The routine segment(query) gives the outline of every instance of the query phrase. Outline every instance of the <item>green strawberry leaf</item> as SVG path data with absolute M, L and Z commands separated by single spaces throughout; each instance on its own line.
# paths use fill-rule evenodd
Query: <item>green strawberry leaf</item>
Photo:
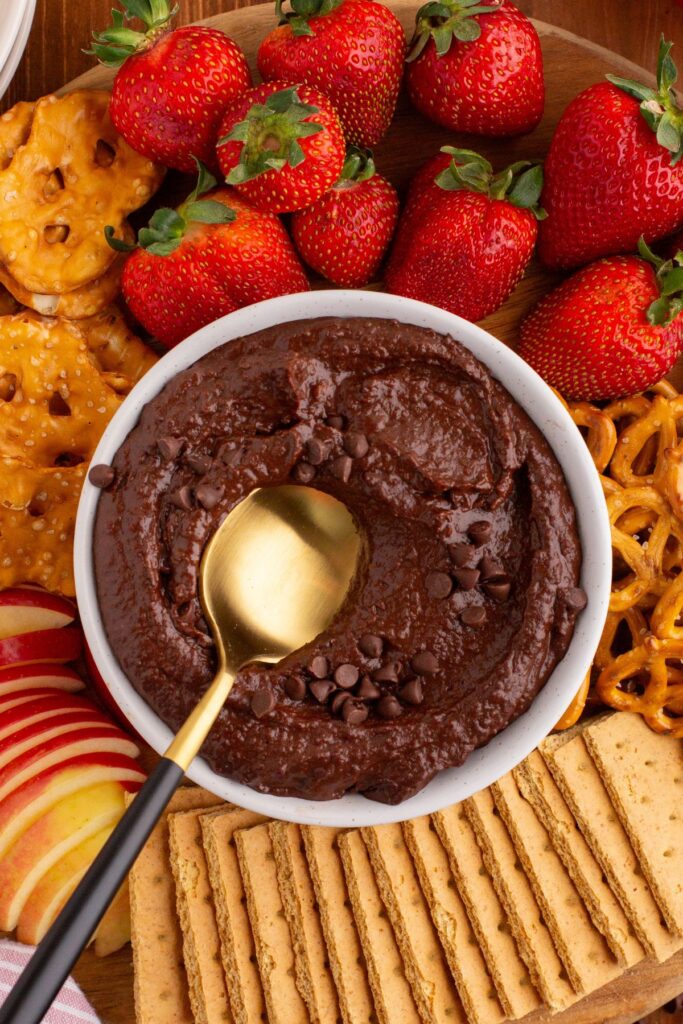
M 679 266 L 669 271 L 663 279 L 661 283 L 661 294 L 668 297 L 677 293 L 683 291 L 683 267 Z
M 632 80 L 625 79 L 615 75 L 607 74 L 606 77 L 613 85 L 635 98 L 641 100 L 650 100 L 657 99 L 657 93 L 654 89 Z
M 83 52 L 96 56 L 105 66 L 118 67 L 130 56 L 148 48 L 161 29 L 169 23 L 178 12 L 178 5 L 170 7 L 168 0 L 120 0 L 123 10 L 112 9 L 112 26 L 101 32 L 93 32 L 93 42 L 91 48 Z M 136 18 L 143 22 L 144 32 L 125 27 L 124 22 Z
M 371 150 L 350 145 L 347 148 L 347 153 L 340 177 L 335 187 L 345 187 L 354 182 L 358 183 L 369 180 L 375 175 L 376 169 Z
M 649 128 L 655 133 L 659 144 L 670 153 L 670 164 L 674 167 L 683 156 L 683 110 L 679 107 L 673 87 L 677 79 L 677 70 L 671 55 L 672 43 L 662 36 L 660 40 L 657 69 L 657 88 L 653 89 L 638 82 L 611 75 L 607 76 L 608 80 L 618 88 L 640 101 L 640 111 Z
M 233 210 L 216 200 L 207 199 L 195 201 L 187 204 L 184 209 L 185 220 L 192 222 L 198 222 L 208 224 L 224 224 L 232 222 L 236 219 L 236 215 Z
M 292 9 L 289 13 L 283 10 L 284 4 L 283 0 L 276 0 L 275 7 L 276 14 L 280 25 L 287 24 L 291 27 L 294 36 L 315 35 L 314 31 L 308 23 L 309 18 L 328 15 L 338 7 L 342 0 L 292 0 L 291 5 Z
M 646 317 L 649 323 L 654 326 L 662 326 L 666 324 L 669 314 L 670 304 L 668 298 L 661 297 L 651 303 L 646 313 Z
M 109 246 L 115 251 L 128 253 L 132 251 L 136 248 L 136 245 L 128 243 L 115 237 L 115 228 L 111 225 L 106 225 L 104 229 L 105 238 Z
M 525 169 L 517 176 L 508 192 L 507 198 L 513 205 L 527 209 L 532 209 L 538 205 L 543 187 L 543 169 L 541 164 L 536 164 Z
M 154 241 L 143 247 L 151 254 L 164 257 L 170 255 L 180 246 L 182 239 L 178 238 L 164 241 Z M 139 233 L 142 235 L 142 231 Z
M 209 191 L 217 186 L 217 180 L 205 165 L 195 157 L 191 156 L 197 168 L 197 180 L 194 188 L 185 201 L 186 203 L 193 203 L 201 195 Z
M 451 30 L 445 28 L 437 31 L 447 31 L 458 40 L 462 42 L 472 42 L 479 38 L 481 34 L 481 27 L 477 22 L 469 18 L 465 19 L 454 21 Z M 439 50 L 437 44 L 437 52 L 439 56 L 443 55 Z M 436 37 L 437 29 L 433 33 L 436 43 Z
M 657 140 L 660 145 L 674 153 L 679 151 L 681 144 L 681 131 L 680 126 L 676 125 L 670 112 L 666 111 L 659 120 L 656 131 Z

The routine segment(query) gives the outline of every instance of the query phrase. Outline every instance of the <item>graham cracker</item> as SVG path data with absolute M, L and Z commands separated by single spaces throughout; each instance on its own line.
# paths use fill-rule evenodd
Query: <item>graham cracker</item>
M 218 1024 L 232 1021 L 225 976 L 220 955 L 220 943 L 208 874 L 207 862 L 202 845 L 202 836 L 199 818 L 202 808 L 168 814 L 170 857 L 176 889 L 176 905 L 183 935 L 183 956 L 189 984 L 190 1001 L 196 1024 Z
M 274 852 L 278 883 L 294 946 L 295 976 L 299 990 L 308 1008 L 310 1019 L 315 1024 L 327 1024 L 339 1020 L 339 1007 L 324 940 L 318 907 L 305 854 L 305 849 L 298 825 L 284 822 L 270 822 L 269 829 Z
M 589 726 L 583 734 L 586 746 L 598 768 L 616 811 L 630 839 L 650 888 L 670 931 L 683 938 L 683 813 L 680 803 L 683 792 L 683 743 L 670 737 L 653 732 L 638 714 L 618 713 L 606 720 Z
M 576 995 L 557 953 L 533 892 L 506 828 L 499 815 L 494 814 L 495 806 L 490 790 L 484 790 L 464 803 L 465 810 L 472 825 L 482 852 L 483 858 L 499 897 L 505 909 L 520 953 L 526 964 L 535 986 L 549 1007 L 555 1010 L 562 1009 L 576 1000 Z
M 464 1009 L 470 1024 L 500 1024 L 504 1016 L 495 988 L 468 918 L 464 904 L 457 890 L 446 853 L 430 818 L 426 816 L 403 822 L 403 834 L 417 872 L 418 878 L 458 991 Z
M 349 895 L 365 958 L 376 1011 L 380 1024 L 420 1024 L 420 1017 L 404 969 L 402 959 L 386 909 L 383 904 L 365 844 L 358 830 L 339 835 L 338 846 L 344 866 Z
M 619 975 L 621 970 L 600 932 L 594 926 L 579 894 L 563 864 L 551 843 L 548 834 L 529 803 L 523 797 L 512 774 L 508 773 L 491 786 L 491 791 L 498 811 L 504 822 L 531 886 L 559 956 L 575 991 L 582 994 L 588 994 Z
M 446 852 L 461 897 L 466 907 L 469 919 L 496 989 L 502 1007 L 509 1020 L 519 1019 L 541 1006 L 541 1000 L 531 981 L 528 970 L 518 951 L 506 913 L 499 899 L 491 878 L 486 868 L 473 830 L 461 803 L 438 812 L 431 817 Z
M 135 1011 L 138 1024 L 194 1024 L 188 991 L 188 981 L 183 961 L 182 934 L 176 911 L 175 886 L 169 860 L 168 813 L 200 807 L 210 807 L 221 802 L 206 790 L 196 787 L 180 787 L 172 797 L 164 814 L 155 827 L 132 868 L 129 877 L 131 908 L 131 938 L 133 955 Z M 127 805 L 133 800 L 134 796 L 127 796 Z
M 421 1017 L 426 1024 L 436 1021 L 465 1022 L 466 1017 L 435 929 L 399 824 L 393 824 L 361 829 L 382 899 L 387 909 L 404 963 L 404 970 L 412 989 L 414 999 Z
M 581 896 L 595 925 L 603 935 L 613 954 L 624 967 L 630 967 L 644 958 L 644 950 L 582 833 L 578 830 L 573 816 L 540 753 L 536 749 L 513 772 L 521 793 L 534 809 L 539 819 L 547 831 L 551 841 Z
M 255 944 L 257 960 L 270 1024 L 308 1024 L 309 1015 L 295 981 L 293 944 L 278 885 L 274 854 L 268 824 L 264 823 L 234 834 L 240 870 L 247 899 L 247 907 Z
M 261 814 L 233 807 L 200 816 L 204 851 L 206 856 L 220 942 L 220 951 L 232 1013 L 236 1024 L 264 1024 L 266 1005 L 256 959 L 255 946 L 246 906 L 246 896 L 239 867 L 234 836 L 236 831 L 263 823 L 266 819 Z
M 337 841 L 343 830 L 330 827 L 301 826 L 301 832 L 304 842 L 308 864 L 318 903 L 322 926 L 343 1020 L 347 1024 L 363 1024 L 375 1021 L 375 1010 L 366 965 L 346 883 L 342 860 Z
M 552 737 L 552 742 L 544 741 L 539 749 L 586 840 L 647 954 L 661 961 L 666 960 L 683 946 L 681 939 L 672 935 L 667 929 L 647 881 L 642 873 L 636 856 L 627 834 L 618 818 L 595 764 L 589 754 L 582 735 L 578 734 L 563 743 Z

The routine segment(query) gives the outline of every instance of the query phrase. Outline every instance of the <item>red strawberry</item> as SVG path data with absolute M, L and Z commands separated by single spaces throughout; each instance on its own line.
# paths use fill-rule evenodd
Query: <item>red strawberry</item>
M 683 252 L 673 261 L 664 261 L 653 255 L 641 240 L 641 256 L 615 256 L 597 261 L 579 270 L 543 298 L 522 324 L 519 354 L 549 383 L 570 399 L 582 400 L 610 399 L 643 391 L 658 381 L 671 369 L 683 348 L 683 298 Z
M 121 283 L 124 298 L 134 316 L 149 332 L 167 347 L 171 347 L 206 324 L 238 308 L 272 297 L 308 289 L 307 279 L 284 227 L 276 216 L 255 210 L 242 200 L 232 188 L 214 188 L 216 181 L 204 168 L 200 168 L 199 180 L 194 191 L 177 210 L 159 208 L 151 218 L 149 227 L 139 231 L 138 247 L 126 245 L 113 237 L 113 228 L 106 231 L 110 243 L 119 250 L 132 251 L 125 263 Z
M 340 178 L 334 187 L 309 207 L 292 215 L 291 228 L 295 244 L 305 261 L 316 271 L 334 284 L 341 287 L 362 287 L 373 278 L 393 234 L 398 217 L 399 202 L 395 189 L 386 179 L 377 174 L 370 154 L 351 147 Z
M 401 24 L 389 8 L 372 0 L 292 0 L 292 12 L 282 15 L 282 0 L 275 6 L 280 16 L 280 25 L 261 42 L 257 58 L 259 72 L 265 80 L 279 79 L 306 83 L 325 94 L 338 112 L 347 140 L 357 146 L 375 146 L 387 131 L 394 112 L 403 69 L 405 38 Z
M 225 107 L 252 84 L 245 56 L 237 45 L 222 32 L 201 26 L 187 26 L 171 31 L 167 25 L 177 9 L 170 10 L 168 0 L 120 0 L 125 11 L 112 10 L 114 27 L 95 35 L 92 51 L 107 66 L 119 68 L 113 83 L 110 107 L 111 121 L 131 147 L 148 158 L 182 171 L 194 171 L 193 157 L 215 166 L 214 145 Z M 132 17 L 138 17 L 144 22 L 145 32 L 136 32 L 123 23 Z
M 512 136 L 533 130 L 542 118 L 545 97 L 542 57 L 538 35 L 531 21 L 508 0 L 483 5 L 477 0 L 432 0 L 419 9 L 406 75 L 409 94 L 414 106 L 429 119 L 451 130 L 494 136 Z
M 275 213 L 291 212 L 309 205 L 326 192 L 337 180 L 343 167 L 345 151 L 342 129 L 336 113 L 324 95 L 306 86 L 293 86 L 280 82 L 271 82 L 250 89 L 227 110 L 221 128 L 217 151 L 219 164 L 228 184 L 233 185 L 255 207 Z
M 594 85 L 577 96 L 566 109 L 556 129 L 545 164 L 545 184 L 542 200 L 549 217 L 539 233 L 539 256 L 549 267 L 564 268 L 576 266 L 598 257 L 635 250 L 641 234 L 649 244 L 683 225 L 683 130 L 672 87 L 676 79 L 676 70 L 669 52 L 672 45 L 662 40 L 659 56 L 657 90 L 608 75 L 610 81 Z
M 491 165 L 481 156 L 470 151 L 446 147 L 423 167 L 412 182 L 405 210 L 401 218 L 385 276 L 387 291 L 432 303 L 472 321 L 479 320 L 499 307 L 509 295 L 521 277 L 532 255 L 537 233 L 537 219 L 544 215 L 536 206 L 542 185 L 542 168 L 523 160 L 494 175 Z

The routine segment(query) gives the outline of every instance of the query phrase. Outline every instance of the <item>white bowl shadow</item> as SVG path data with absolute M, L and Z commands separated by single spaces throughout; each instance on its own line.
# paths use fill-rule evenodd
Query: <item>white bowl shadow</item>
M 609 523 L 599 477 L 585 443 L 564 406 L 540 377 L 508 347 L 477 326 L 428 304 L 379 292 L 332 290 L 295 294 L 252 305 L 209 324 L 167 353 L 132 390 L 108 425 L 93 456 L 93 463 L 109 464 L 145 406 L 172 377 L 221 344 L 277 324 L 325 316 L 378 317 L 426 327 L 454 337 L 472 351 L 512 395 L 546 436 L 563 470 L 575 505 L 583 556 L 581 583 L 589 598 L 587 609 L 580 615 L 567 653 L 526 712 L 482 748 L 473 752 L 462 766 L 441 771 L 420 793 L 398 805 L 384 805 L 354 794 L 331 801 L 312 801 L 264 794 L 214 773 L 201 758 L 196 759 L 187 774 L 195 782 L 224 799 L 267 816 L 301 823 L 343 827 L 390 823 L 425 814 L 465 799 L 495 781 L 523 760 L 552 729 L 572 699 L 591 664 L 607 612 L 611 582 L 611 548 Z M 77 517 L 74 553 L 77 596 L 83 626 L 90 651 L 116 705 L 144 739 L 161 754 L 174 735 L 134 689 L 120 667 L 108 643 L 100 617 L 93 568 L 92 537 L 99 490 L 86 481 L 82 491 Z

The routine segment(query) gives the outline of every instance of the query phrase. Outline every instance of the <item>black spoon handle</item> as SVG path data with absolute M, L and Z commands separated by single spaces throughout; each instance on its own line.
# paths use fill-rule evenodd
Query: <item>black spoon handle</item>
M 116 826 L 114 830 L 54 923 L 37 948 L 31 960 L 13 987 L 0 1010 L 0 1024 L 40 1024 L 43 1018 L 105 913 L 136 858 L 183 777 L 183 769 L 170 759 L 162 758 Z

